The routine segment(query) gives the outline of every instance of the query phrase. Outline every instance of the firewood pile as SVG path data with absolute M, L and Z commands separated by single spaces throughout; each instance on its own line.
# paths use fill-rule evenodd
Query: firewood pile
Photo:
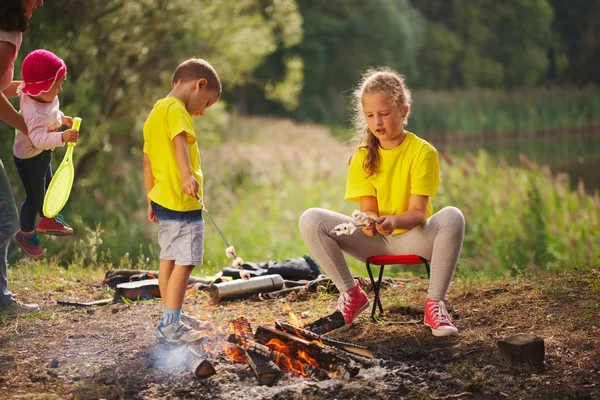
M 276 322 L 275 327 L 259 325 L 254 332 L 249 321 L 242 316 L 229 323 L 229 333 L 223 334 L 208 329 L 204 340 L 185 346 L 183 361 L 190 372 L 200 379 L 216 374 L 214 366 L 220 362 L 246 363 L 253 372 L 259 384 L 266 385 L 273 385 L 283 372 L 319 380 L 332 379 L 350 379 L 356 376 L 362 368 L 368 368 L 376 362 L 372 350 L 366 347 L 327 338 L 284 322 Z M 190 317 L 185 317 L 187 323 L 196 329 L 201 329 L 206 327 Z M 224 362 L 223 353 L 228 357 Z

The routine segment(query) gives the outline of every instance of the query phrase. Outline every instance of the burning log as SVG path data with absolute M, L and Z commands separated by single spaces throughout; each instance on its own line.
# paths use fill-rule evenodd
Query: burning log
M 358 365 L 348 357 L 340 357 L 336 352 L 329 347 L 320 343 L 314 341 L 310 342 L 304 339 L 278 329 L 266 326 L 259 326 L 255 334 L 255 340 L 268 346 L 272 345 L 280 352 L 287 352 L 291 358 L 302 360 L 312 366 L 329 372 L 341 378 L 350 378 L 356 376 L 359 371 Z
M 359 362 L 366 366 L 372 366 L 368 359 L 374 359 L 373 351 L 369 348 L 321 336 L 317 334 L 281 321 L 276 321 L 276 327 L 280 330 L 307 340 L 320 342 L 335 349 L 343 350 L 342 354 L 351 358 L 354 360 Z
M 246 354 L 248 363 L 260 384 L 267 385 L 267 386 L 272 385 L 279 376 L 281 371 L 279 367 L 265 356 L 254 351 L 248 350 L 243 350 Z M 247 318 L 243 317 L 239 317 L 230 323 L 230 329 L 238 335 L 246 339 L 250 339 L 253 335 L 251 325 Z
M 189 346 L 184 346 L 183 362 L 191 373 L 196 377 L 201 378 L 205 378 L 212 375 L 216 373 L 215 369 L 208 359 L 208 356 L 202 352 L 202 354 L 197 350 L 188 345 Z
M 339 311 L 335 311 L 335 312 L 327 316 L 318 319 L 309 324 L 305 325 L 305 329 L 306 329 L 320 335 L 340 328 L 345 325 L 345 320 L 342 313 Z
M 276 381 L 280 375 L 280 371 L 281 371 L 277 365 L 266 357 L 253 351 L 245 350 L 248 357 L 248 363 L 258 380 L 260 384 L 268 386 L 272 385 Z
M 290 357 L 285 354 L 242 336 L 234 333 L 230 335 L 228 340 L 241 348 L 247 352 L 254 352 L 261 355 L 274 362 L 283 370 L 287 372 L 291 372 L 301 376 L 309 376 L 318 380 L 323 380 L 332 376 L 325 371 Z

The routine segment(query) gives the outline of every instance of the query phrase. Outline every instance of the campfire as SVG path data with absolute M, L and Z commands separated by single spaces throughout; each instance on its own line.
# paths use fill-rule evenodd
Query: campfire
M 231 362 L 248 364 L 260 384 L 272 385 L 283 372 L 319 380 L 335 378 L 340 379 L 349 379 L 355 377 L 362 368 L 367 368 L 373 365 L 374 360 L 373 352 L 369 348 L 324 337 L 292 324 L 278 321 L 274 326 L 259 325 L 254 332 L 248 319 L 240 317 L 230 322 L 228 333 L 217 332 L 208 324 L 201 325 L 199 321 L 187 316 L 185 321 L 196 329 L 206 331 L 206 337 L 199 342 L 185 346 L 183 359 L 188 369 L 197 377 L 202 378 L 210 376 L 216 373 L 214 365 L 220 362 Z

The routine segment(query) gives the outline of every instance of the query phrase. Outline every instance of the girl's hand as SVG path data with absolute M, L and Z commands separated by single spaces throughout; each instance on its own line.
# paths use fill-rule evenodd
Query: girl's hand
M 372 237 L 375 235 L 376 231 L 376 227 L 374 223 L 370 221 L 366 221 L 364 222 L 368 225 L 361 227 L 363 233 L 367 236 Z
M 148 212 L 147 210 L 148 220 L 153 223 L 159 222 L 155 215 L 149 202 L 148 205 Z
M 375 225 L 377 232 L 384 236 L 389 235 L 394 231 L 394 216 L 382 216 L 378 218 L 377 217 L 377 222 Z
M 182 189 L 184 193 L 195 198 L 197 198 L 199 185 L 197 181 L 194 177 L 193 175 L 190 175 L 186 178 L 182 179 Z
M 361 228 L 363 233 L 367 236 L 372 237 L 376 234 L 376 228 L 375 221 L 374 223 L 371 219 L 367 219 L 362 222 L 368 225 Z M 374 219 L 378 218 L 377 214 L 373 213 L 374 212 L 365 211 L 367 212 L 363 212 Z
M 78 141 L 79 133 L 77 130 L 71 129 L 69 129 L 62 132 L 62 139 L 63 143 L 72 142 L 76 142 Z
M 62 119 L 62 125 L 64 125 L 68 127 L 69 129 L 72 128 L 73 122 L 73 118 L 68 116 L 63 116 Z

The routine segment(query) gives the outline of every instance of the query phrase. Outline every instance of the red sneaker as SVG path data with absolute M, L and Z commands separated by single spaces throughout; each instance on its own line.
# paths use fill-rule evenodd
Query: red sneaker
M 73 229 L 63 220 L 62 215 L 58 214 L 52 218 L 40 218 L 37 227 L 37 232 L 52 235 L 59 236 L 63 236 L 72 235 Z
M 434 336 L 449 336 L 458 334 L 458 329 L 453 324 L 450 316 L 443 301 L 427 298 L 425 304 L 425 311 L 424 324 L 430 327 Z
M 41 248 L 39 238 L 35 232 L 29 233 L 25 233 L 20 230 L 13 237 L 15 242 L 19 245 L 26 255 L 32 258 L 37 259 L 43 257 L 44 253 L 43 249 Z
M 341 312 L 344 318 L 346 325 L 339 330 L 341 331 L 347 329 L 352 325 L 356 317 L 368 307 L 369 301 L 367 296 L 358 283 L 356 285 L 347 291 L 341 293 L 338 301 L 337 310 Z

